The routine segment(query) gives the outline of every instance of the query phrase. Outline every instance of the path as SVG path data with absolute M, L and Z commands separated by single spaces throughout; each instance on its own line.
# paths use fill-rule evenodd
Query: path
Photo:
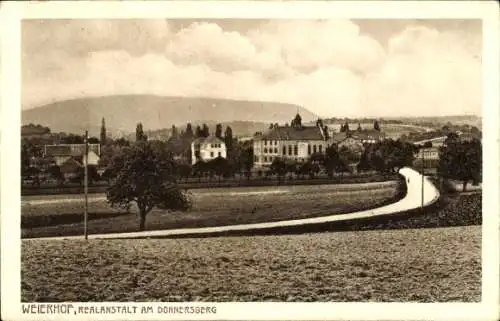
M 404 176 L 407 183 L 407 192 L 406 196 L 397 202 L 379 208 L 351 213 L 310 218 L 263 223 L 235 225 L 214 227 L 198 228 L 191 228 L 164 230 L 135 232 L 127 233 L 117 233 L 89 235 L 89 239 L 103 239 L 157 237 L 205 234 L 238 231 L 247 231 L 314 224 L 324 223 L 366 218 L 376 217 L 419 208 L 422 204 L 422 178 L 421 174 L 414 170 L 409 168 L 402 168 L 399 173 Z M 424 206 L 428 206 L 437 201 L 440 195 L 436 188 L 429 179 L 425 177 L 423 181 L 423 202 Z M 70 236 L 62 237 L 36 238 L 40 240 L 82 239 L 82 236 Z

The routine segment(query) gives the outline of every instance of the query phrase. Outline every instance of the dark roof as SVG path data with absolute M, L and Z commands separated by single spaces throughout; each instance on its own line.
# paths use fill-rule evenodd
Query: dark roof
M 202 144 L 202 143 L 206 144 L 215 143 L 224 143 L 224 141 L 216 137 L 216 136 L 211 135 L 207 137 L 202 137 L 196 138 L 193 142 L 193 143 L 198 144 Z
M 385 137 L 385 133 L 375 130 L 363 130 L 359 131 L 355 131 L 351 133 L 353 137 L 355 137 L 359 139 L 379 139 Z
M 45 152 L 47 156 L 82 156 L 85 151 L 85 144 L 62 144 L 58 145 L 45 145 Z M 89 144 L 89 152 L 91 151 L 100 156 L 100 144 Z
M 71 149 L 69 145 L 50 145 L 45 147 L 45 152 L 47 156 L 70 156 L 71 154 Z
M 279 126 L 269 130 L 261 136 L 259 138 L 263 140 L 324 140 L 323 136 L 320 129 L 316 126 L 303 126 L 299 128 Z
M 82 167 L 82 164 L 73 158 L 70 158 L 60 165 L 60 169 L 62 173 L 72 173 L 78 168 Z
M 346 134 L 348 133 L 343 132 L 339 132 L 337 133 L 333 133 L 333 135 L 331 135 L 331 140 L 332 140 L 337 143 L 342 141 L 346 139 L 347 137 L 351 137 Z

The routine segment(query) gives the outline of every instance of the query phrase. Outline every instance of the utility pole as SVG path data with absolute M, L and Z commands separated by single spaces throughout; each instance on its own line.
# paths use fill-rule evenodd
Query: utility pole
M 86 241 L 88 238 L 88 153 L 89 149 L 88 138 L 88 130 L 85 131 L 85 136 L 84 140 L 85 144 L 84 165 L 84 219 L 84 235 Z
M 424 166 L 425 157 L 424 159 L 425 148 L 422 147 L 421 152 L 421 173 L 422 177 L 421 186 L 421 209 L 423 212 L 424 204 Z

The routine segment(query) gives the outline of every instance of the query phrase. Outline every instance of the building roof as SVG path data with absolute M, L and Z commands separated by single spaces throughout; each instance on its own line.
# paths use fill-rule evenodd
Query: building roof
M 261 136 L 259 138 L 263 140 L 325 140 L 319 127 L 315 126 L 303 126 L 299 128 L 291 127 L 279 126 L 273 128 L 269 130 Z
M 84 155 L 85 151 L 85 144 L 61 144 L 57 145 L 45 145 L 45 152 L 46 156 L 80 156 Z M 89 144 L 89 152 L 93 152 L 97 155 L 101 154 L 100 153 L 100 144 Z
M 225 142 L 221 139 L 220 139 L 213 135 L 211 135 L 207 137 L 201 137 L 194 139 L 192 143 L 197 144 L 211 144 L 213 143 L 222 144 Z
M 79 162 L 73 158 L 70 158 L 60 165 L 60 169 L 62 173 L 74 173 L 76 170 L 77 169 L 82 167 L 83 165 Z
M 333 133 L 330 138 L 333 142 L 338 143 L 345 140 L 349 138 L 357 139 L 358 140 L 380 139 L 384 137 L 385 137 L 385 133 L 374 130 L 363 130 L 359 131 L 355 130 L 357 131 L 341 132 Z

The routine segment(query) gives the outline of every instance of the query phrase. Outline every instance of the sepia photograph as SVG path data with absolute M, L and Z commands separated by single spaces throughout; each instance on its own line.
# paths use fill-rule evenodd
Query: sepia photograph
M 162 305 L 149 311 L 166 318 L 176 313 L 189 318 L 201 313 L 216 319 L 217 303 L 245 302 L 398 303 L 482 303 L 483 215 L 498 215 L 497 209 L 483 211 L 483 145 L 485 116 L 483 60 L 484 26 L 481 18 L 333 18 L 204 17 L 167 17 L 161 18 L 33 18 L 20 20 L 20 155 L 18 159 L 20 187 L 20 299 L 23 313 L 63 313 L 91 318 L 118 313 L 146 313 L 146 307 L 87 305 L 76 308 L 65 303 L 147 302 L 184 303 L 182 307 Z

